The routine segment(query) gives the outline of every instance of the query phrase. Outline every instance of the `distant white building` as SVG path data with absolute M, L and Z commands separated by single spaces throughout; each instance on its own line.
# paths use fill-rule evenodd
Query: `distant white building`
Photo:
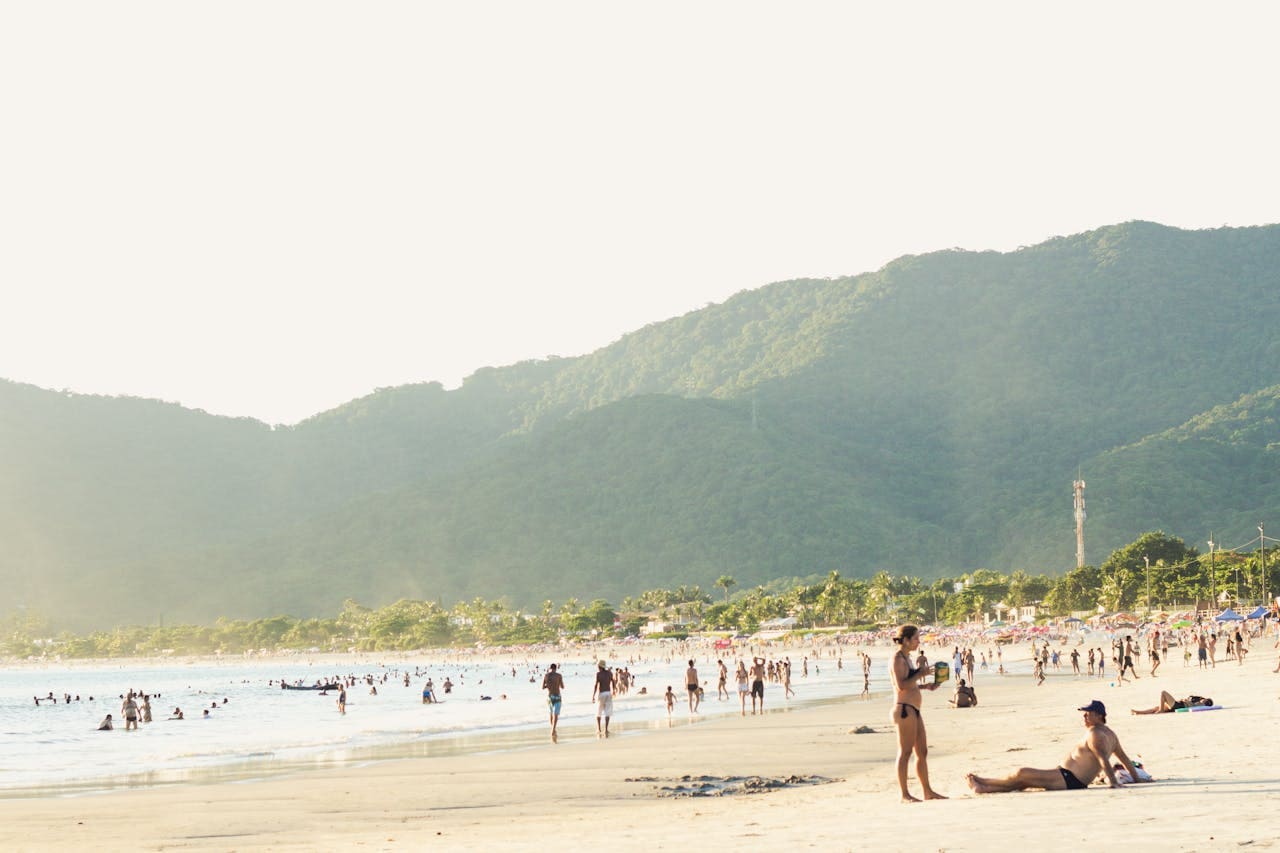
M 663 620 L 655 619 L 650 619 L 645 625 L 640 628 L 640 632 L 641 636 L 653 634 L 666 633 L 674 629 L 673 624 Z

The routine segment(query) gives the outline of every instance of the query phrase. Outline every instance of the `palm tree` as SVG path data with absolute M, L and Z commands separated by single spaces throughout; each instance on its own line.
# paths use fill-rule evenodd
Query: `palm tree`
M 715 581 L 715 585 L 723 589 L 726 603 L 728 601 L 729 595 L 729 590 L 738 584 L 732 576 L 726 574 L 721 576 Z
M 833 624 L 848 611 L 851 599 L 850 590 L 848 584 L 841 580 L 838 571 L 833 571 L 829 574 L 817 599 L 819 610 L 826 624 Z
M 877 612 L 883 612 L 887 617 L 890 604 L 894 597 L 894 579 L 887 571 L 881 570 L 874 575 L 868 585 L 867 598 Z

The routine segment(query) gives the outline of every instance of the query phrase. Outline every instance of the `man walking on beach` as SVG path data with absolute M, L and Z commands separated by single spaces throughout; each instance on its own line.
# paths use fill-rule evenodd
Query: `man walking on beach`
M 596 717 L 598 737 L 603 735 L 606 739 L 609 735 L 609 723 L 613 708 L 612 699 L 612 675 L 606 667 L 606 662 L 602 658 L 598 663 L 598 670 L 595 676 L 592 699 L 597 705 L 597 713 Z M 601 720 L 603 716 L 603 730 L 601 726 Z
M 1083 723 L 1087 730 L 1085 738 L 1069 754 L 1061 766 L 1053 769 L 1022 768 L 1006 778 L 985 778 L 969 772 L 966 777 L 971 789 L 980 794 L 1015 791 L 1036 788 L 1047 790 L 1074 790 L 1086 788 L 1100 773 L 1105 773 L 1111 788 L 1121 787 L 1112 764 L 1112 757 L 1117 758 L 1133 780 L 1139 781 L 1139 774 L 1120 744 L 1117 736 L 1106 724 L 1106 709 L 1102 702 L 1095 699 L 1090 704 L 1077 709 L 1083 712 Z
M 1126 635 L 1123 647 L 1121 652 L 1122 658 L 1122 662 L 1118 682 L 1122 682 L 1125 671 L 1128 670 L 1133 680 L 1139 680 L 1133 660 L 1135 652 L 1132 637 L 1128 635 Z
M 690 659 L 688 662 L 688 668 L 686 672 L 686 683 L 688 694 L 689 709 L 691 713 L 696 713 L 700 704 L 699 689 L 699 680 L 694 660 Z
M 764 680 L 766 669 L 766 662 L 764 658 L 754 657 L 751 669 L 752 681 L 751 691 L 753 708 L 753 715 L 756 714 L 757 697 L 759 701 L 759 711 L 763 713 L 764 701 Z
M 564 685 L 563 677 L 557 670 L 557 664 L 551 663 L 542 683 L 542 688 L 548 691 L 549 718 L 551 730 L 551 738 L 554 743 L 557 739 L 557 726 L 562 704 L 562 692 Z

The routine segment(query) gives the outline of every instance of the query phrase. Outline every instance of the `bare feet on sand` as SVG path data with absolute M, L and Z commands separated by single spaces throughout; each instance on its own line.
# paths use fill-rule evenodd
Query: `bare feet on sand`
M 935 791 L 930 791 L 925 792 L 923 800 L 944 800 L 948 798 L 940 794 Z M 908 803 L 922 802 L 922 800 L 913 796 L 909 792 L 902 796 L 901 802 Z
M 966 774 L 966 780 L 973 791 L 979 794 L 991 793 L 997 790 L 982 782 L 975 774 L 971 773 Z

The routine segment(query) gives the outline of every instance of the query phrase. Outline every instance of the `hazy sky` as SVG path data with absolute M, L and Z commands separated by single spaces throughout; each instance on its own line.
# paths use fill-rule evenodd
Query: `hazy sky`
M 382 386 L 435 379 L 451 387 L 479 367 L 591 351 L 645 325 L 780 279 L 864 273 L 900 255 L 953 247 L 1003 250 L 1134 218 L 1193 228 L 1280 222 L 1276 4 L 1052 3 L 450 2 L 78 2 L 5 4 L 0 14 L 0 377 L 86 392 L 156 397 L 211 411 L 288 424 Z

